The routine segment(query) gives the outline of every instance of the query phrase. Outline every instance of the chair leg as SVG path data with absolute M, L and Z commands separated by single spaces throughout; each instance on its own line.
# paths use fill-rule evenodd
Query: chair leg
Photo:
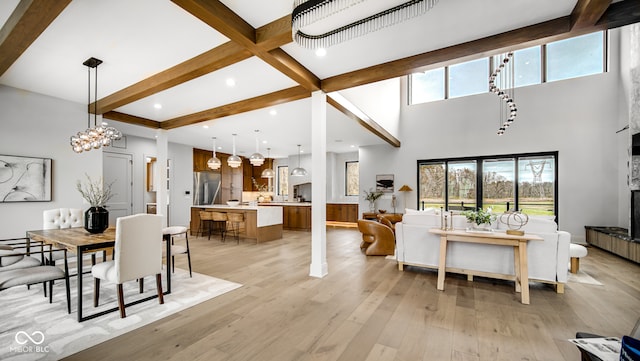
M 97 307 L 99 302 L 99 297 L 100 279 L 98 278 L 94 278 L 94 298 L 93 296 L 94 302 L 94 307 Z
M 140 278 L 139 280 L 138 278 L 139 288 L 139 293 L 141 294 L 143 293 L 144 285 L 144 278 Z
M 162 282 L 161 273 L 157 273 L 159 274 L 156 274 L 156 283 L 157 291 L 159 302 L 159 304 L 164 304 L 163 294 L 162 287 Z
M 125 306 L 124 302 L 123 289 L 123 285 L 118 283 L 117 288 L 118 300 L 118 304 L 120 312 L 120 317 L 122 318 L 126 318 Z
M 185 234 L 185 240 L 187 253 L 189 269 L 190 277 L 192 277 L 192 272 L 190 254 L 190 250 L 189 246 L 188 237 L 186 233 Z
M 64 262 L 65 264 L 65 276 L 66 296 L 68 314 L 71 314 L 71 306 L 70 289 L 69 278 L 68 265 L 66 257 L 65 258 Z
M 49 302 L 50 304 L 52 303 L 53 285 L 53 280 L 52 280 L 48 282 L 49 284 Z

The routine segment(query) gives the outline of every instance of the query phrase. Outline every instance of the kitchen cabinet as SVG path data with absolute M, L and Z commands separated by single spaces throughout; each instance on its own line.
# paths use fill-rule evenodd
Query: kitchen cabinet
M 155 187 L 156 185 L 154 181 L 155 170 L 156 164 L 156 158 L 154 157 L 149 157 L 148 159 L 147 157 L 146 168 L 146 189 L 148 192 L 155 191 Z
M 346 222 L 350 222 L 354 223 L 357 222 L 358 216 L 358 204 L 332 203 L 328 203 L 326 206 L 326 220 L 329 221 Z
M 253 183 L 252 178 L 256 180 L 259 185 L 267 187 L 268 185 L 268 178 L 262 178 L 262 172 L 266 169 L 268 169 L 272 162 L 268 159 L 260 166 L 253 166 L 246 158 L 246 164 L 243 160 L 243 191 L 251 192 L 255 192 L 259 191 Z
M 229 154 L 216 152 L 216 156 L 220 159 L 222 164 L 219 170 L 221 177 L 221 186 L 220 190 L 221 198 L 221 202 L 225 204 L 228 200 L 235 199 L 240 200 L 242 195 L 243 183 L 243 166 L 236 168 L 232 168 L 228 166 L 227 161 Z M 203 171 L 213 171 L 207 166 L 207 162 L 212 156 L 212 151 L 193 148 L 193 166 L 194 172 Z M 245 159 L 243 159 L 243 165 L 249 162 Z
M 283 226 L 285 229 L 298 230 L 304 230 L 306 231 L 311 230 L 311 206 L 283 206 Z

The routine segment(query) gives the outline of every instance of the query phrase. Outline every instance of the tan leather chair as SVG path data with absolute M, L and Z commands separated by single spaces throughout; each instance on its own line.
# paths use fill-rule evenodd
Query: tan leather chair
M 395 237 L 392 229 L 384 224 L 374 221 L 366 220 L 358 220 L 358 228 L 362 235 L 363 240 L 360 246 L 361 249 L 364 250 L 366 255 L 393 255 L 395 251 Z
M 393 230 L 395 235 L 395 223 L 403 221 L 402 220 L 402 214 L 378 214 L 377 217 L 378 221 L 383 224 L 388 226 L 389 227 Z

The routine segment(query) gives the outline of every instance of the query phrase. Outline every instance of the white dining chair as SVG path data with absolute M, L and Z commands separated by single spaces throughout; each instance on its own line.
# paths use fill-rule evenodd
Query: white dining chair
M 129 281 L 138 279 L 142 280 L 145 276 L 155 275 L 158 298 L 160 304 L 164 304 L 162 289 L 162 281 L 161 277 L 162 267 L 162 216 L 150 214 L 136 214 L 117 218 L 116 223 L 114 253 L 114 260 L 100 263 L 93 266 L 91 272 L 94 278 L 94 308 L 99 304 L 99 295 L 100 281 L 104 280 L 116 284 L 118 303 L 121 318 L 126 318 L 123 288 L 123 283 Z

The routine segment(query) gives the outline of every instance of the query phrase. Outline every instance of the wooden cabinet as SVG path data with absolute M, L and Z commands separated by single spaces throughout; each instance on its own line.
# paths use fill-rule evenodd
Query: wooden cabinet
M 311 206 L 283 206 L 283 227 L 287 229 L 298 230 L 311 230 Z
M 354 223 L 357 222 L 358 216 L 358 204 L 335 204 L 328 203 L 326 206 L 326 221 L 350 222 Z
M 221 202 L 225 204 L 228 200 L 235 199 L 240 200 L 242 195 L 243 185 L 243 167 L 235 168 L 228 167 L 227 161 L 229 154 L 216 152 L 216 156 L 220 159 L 222 164 L 219 170 L 221 177 L 221 187 L 220 191 L 221 195 Z M 212 157 L 212 151 L 210 151 L 194 148 L 193 151 L 193 166 L 194 172 L 203 171 L 212 171 L 207 165 L 207 161 Z M 247 162 L 243 159 L 243 165 Z
M 153 157 L 147 159 L 146 168 L 146 189 L 148 192 L 155 191 L 155 184 L 154 180 L 155 174 L 156 159 L 157 158 Z
M 252 178 L 255 179 L 258 184 L 262 186 L 268 186 L 268 179 L 261 177 L 262 173 L 265 169 L 268 169 L 271 164 L 271 162 L 268 158 L 262 166 L 252 166 L 248 159 L 243 160 L 243 191 L 251 192 L 255 192 L 259 191 L 253 183 Z
M 631 241 L 627 234 L 625 229 L 613 227 L 592 227 L 586 226 L 586 240 L 588 244 L 602 249 L 627 259 L 640 263 L 640 244 L 636 242 Z

